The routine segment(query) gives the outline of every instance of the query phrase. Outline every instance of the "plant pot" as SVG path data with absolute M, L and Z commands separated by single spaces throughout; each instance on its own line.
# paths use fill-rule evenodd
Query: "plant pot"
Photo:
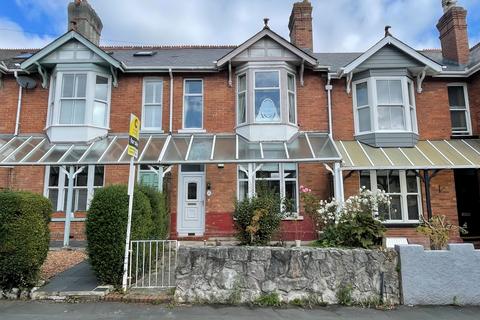
M 301 245 L 301 240 L 295 240 L 295 245 L 296 247 L 300 247 Z

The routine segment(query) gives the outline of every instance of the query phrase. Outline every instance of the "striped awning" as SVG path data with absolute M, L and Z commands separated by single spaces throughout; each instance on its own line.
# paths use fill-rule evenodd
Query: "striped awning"
M 138 157 L 134 162 L 138 164 L 197 164 L 220 163 L 252 163 L 283 162 L 340 162 L 341 158 L 332 139 L 326 133 L 301 132 L 289 141 L 281 142 L 266 141 L 262 142 L 251 142 L 238 135 L 232 134 L 178 134 L 140 135 Z M 128 137 L 124 135 L 111 135 L 88 144 L 80 143 L 55 144 L 50 142 L 44 134 L 36 136 L 0 136 L 0 166 L 31 165 L 89 165 L 112 164 L 129 164 L 130 158 L 127 153 Z
M 372 147 L 357 141 L 335 141 L 343 160 L 342 168 L 354 170 L 369 169 L 450 169 L 473 168 L 480 168 L 480 140 L 476 139 L 455 139 L 453 140 L 431 140 L 419 141 L 415 147 L 386 148 L 380 148 Z

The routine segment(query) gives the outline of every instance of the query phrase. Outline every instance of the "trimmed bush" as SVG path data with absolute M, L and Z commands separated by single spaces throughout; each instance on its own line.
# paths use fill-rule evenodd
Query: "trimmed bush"
M 265 190 L 255 197 L 235 202 L 235 210 L 234 212 L 235 226 L 237 230 L 237 238 L 242 244 L 249 245 L 265 245 L 272 240 L 273 235 L 278 231 L 283 216 L 280 205 L 281 199 L 278 195 L 268 190 Z
M 170 219 L 168 206 L 167 197 L 165 193 L 158 192 L 155 188 L 147 186 L 141 185 L 137 185 L 138 190 L 145 194 L 149 199 L 152 210 L 152 219 L 153 225 L 151 237 L 153 239 L 158 239 L 160 240 L 167 239 L 169 232 L 169 225 Z
M 48 224 L 52 213 L 52 209 L 51 202 L 46 198 L 38 194 L 27 192 L 1 191 L 0 197 L 0 288 L 8 290 L 14 288 L 28 289 L 36 285 L 39 278 L 39 274 L 40 268 L 47 257 L 50 235 Z
M 86 225 L 86 234 L 88 243 L 87 248 L 92 267 L 99 281 L 103 283 L 120 286 L 122 281 L 124 252 L 128 215 L 128 206 L 129 198 L 127 192 L 127 186 L 123 185 L 113 185 L 97 190 L 89 208 Z M 134 194 L 132 220 L 131 239 L 150 239 L 153 227 L 151 206 L 148 197 L 136 188 Z

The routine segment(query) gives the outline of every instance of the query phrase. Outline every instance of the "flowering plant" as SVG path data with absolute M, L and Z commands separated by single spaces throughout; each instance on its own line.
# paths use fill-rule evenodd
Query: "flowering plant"
M 331 201 L 320 200 L 312 194 L 311 189 L 301 186 L 300 190 L 305 212 L 314 220 L 317 231 L 324 231 L 323 240 L 325 245 L 330 246 L 350 246 L 369 247 L 379 242 L 378 239 L 382 237 L 385 229 L 380 221 L 379 209 L 390 206 L 390 197 L 383 191 L 371 191 L 362 186 L 357 195 L 350 196 L 343 204 L 333 198 Z

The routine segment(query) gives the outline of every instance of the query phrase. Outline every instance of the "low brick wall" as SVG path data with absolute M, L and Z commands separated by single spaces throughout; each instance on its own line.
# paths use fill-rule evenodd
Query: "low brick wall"
M 320 302 L 333 304 L 337 303 L 337 294 L 339 290 L 351 286 L 351 296 L 356 302 L 378 301 L 383 293 L 384 302 L 399 303 L 399 279 L 397 269 L 397 253 L 393 250 L 384 251 L 353 249 L 296 248 L 292 249 L 272 247 L 179 247 L 176 274 L 177 286 L 174 299 L 179 302 L 230 303 L 250 302 L 265 294 L 276 292 L 282 301 L 287 302 L 297 299 L 309 299 L 313 297 Z
M 446 305 L 451 304 L 474 305 L 480 305 L 480 250 L 474 250 L 473 244 L 450 244 L 447 250 L 424 250 L 423 246 L 417 245 L 407 245 L 397 246 L 396 248 L 399 253 L 401 268 L 401 284 L 403 297 L 402 298 L 404 304 L 413 305 Z

